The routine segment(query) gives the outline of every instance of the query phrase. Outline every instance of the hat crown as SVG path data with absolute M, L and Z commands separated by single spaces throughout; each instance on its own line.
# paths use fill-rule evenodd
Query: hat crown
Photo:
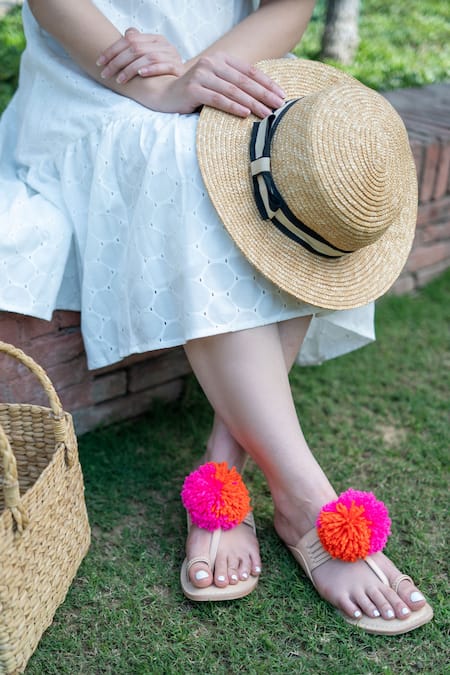
M 308 95 L 298 100 L 286 113 L 275 131 L 271 151 L 272 178 L 288 206 L 298 219 L 339 249 L 353 251 L 376 242 L 397 218 L 402 207 L 401 167 L 404 161 L 410 161 L 409 143 L 402 123 L 388 102 L 367 87 L 342 83 Z

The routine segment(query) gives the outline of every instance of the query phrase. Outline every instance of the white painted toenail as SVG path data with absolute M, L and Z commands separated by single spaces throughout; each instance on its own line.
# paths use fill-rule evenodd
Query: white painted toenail
M 411 593 L 410 598 L 412 602 L 417 602 L 422 601 L 424 600 L 424 596 L 420 593 L 416 591 L 415 591 Z
M 248 578 L 248 574 L 247 572 L 243 572 L 242 575 L 241 574 L 243 580 L 246 580 Z
M 225 576 L 221 575 L 220 574 L 217 578 L 218 581 L 220 582 L 224 582 L 225 580 Z
M 210 575 L 204 570 L 200 570 L 195 573 L 195 579 L 199 581 L 206 579 Z
M 406 615 L 410 613 L 410 611 L 407 607 L 403 607 L 401 611 L 402 615 Z
M 360 618 L 361 616 L 361 612 L 359 610 L 355 610 L 353 616 L 356 618 Z
M 260 573 L 261 571 L 261 567 L 257 566 L 256 565 L 254 569 L 256 573 Z
M 231 577 L 232 580 L 234 581 L 238 581 L 238 576 L 236 574 L 232 574 Z
M 374 610 L 373 611 L 373 615 L 374 617 L 378 617 L 380 616 L 380 612 L 376 609 Z
M 386 614 L 386 615 L 388 619 L 392 619 L 395 615 L 393 610 L 389 609 Z

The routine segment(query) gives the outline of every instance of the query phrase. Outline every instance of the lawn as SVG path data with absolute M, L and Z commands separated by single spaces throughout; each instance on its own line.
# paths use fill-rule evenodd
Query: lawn
M 192 604 L 181 593 L 178 577 L 183 555 L 185 516 L 178 497 L 183 478 L 202 453 L 211 421 L 211 412 L 194 380 L 189 378 L 182 401 L 158 405 L 142 419 L 86 434 L 79 443 L 93 534 L 92 546 L 64 603 L 29 664 L 27 675 L 132 675 L 173 674 L 295 673 L 343 675 L 445 675 L 450 658 L 446 637 L 448 622 L 445 533 L 447 523 L 449 423 L 448 419 L 450 348 L 450 271 L 414 296 L 384 298 L 377 307 L 377 343 L 318 367 L 295 368 L 291 376 L 294 395 L 308 440 L 339 491 L 351 486 L 375 491 L 390 507 L 394 530 L 387 549 L 388 554 L 417 580 L 435 608 L 434 622 L 401 637 L 368 636 L 345 624 L 331 607 L 320 599 L 273 531 L 271 502 L 263 476 L 253 464 L 247 471 L 247 480 L 252 496 L 265 569 L 257 590 L 245 599 L 229 603 Z

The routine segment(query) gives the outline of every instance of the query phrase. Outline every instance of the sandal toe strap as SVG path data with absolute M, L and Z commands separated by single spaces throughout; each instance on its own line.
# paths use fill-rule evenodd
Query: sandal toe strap
M 401 582 L 406 581 L 410 582 L 413 586 L 415 584 L 414 583 L 412 579 L 409 575 L 403 574 L 401 574 L 395 578 L 391 585 L 392 589 L 397 593 L 398 593 L 398 589 Z

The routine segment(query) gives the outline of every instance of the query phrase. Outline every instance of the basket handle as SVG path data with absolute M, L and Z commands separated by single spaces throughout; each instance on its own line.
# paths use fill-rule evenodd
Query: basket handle
M 43 368 L 21 350 L 6 342 L 0 341 L 0 351 L 12 357 L 27 367 L 38 379 L 48 398 L 54 422 L 54 431 L 56 444 L 65 441 L 66 424 L 65 414 L 61 403 L 52 383 Z
M 20 497 L 18 477 L 16 460 L 11 448 L 9 441 L 1 425 L 0 426 L 0 458 L 3 457 L 4 478 L 0 480 L 3 485 L 3 490 L 6 508 L 10 509 L 18 531 L 23 532 L 29 521 L 26 511 L 21 502 Z

